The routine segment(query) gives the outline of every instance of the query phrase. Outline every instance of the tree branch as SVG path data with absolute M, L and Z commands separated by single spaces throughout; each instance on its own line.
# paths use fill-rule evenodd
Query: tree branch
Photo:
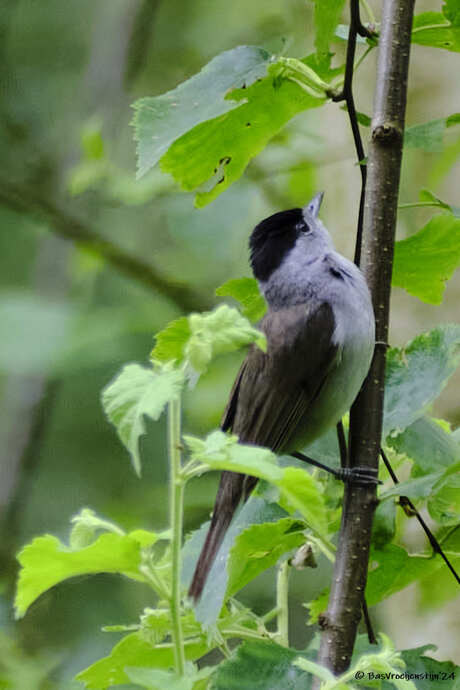
M 376 341 L 383 344 L 387 342 L 392 265 L 403 138 L 411 32 L 414 0 L 383 0 L 383 9 L 371 139 L 368 158 L 368 180 L 365 200 L 362 262 L 361 266 L 371 291 L 376 319 Z M 323 632 L 318 660 L 337 674 L 343 672 L 349 665 L 357 630 L 366 582 L 373 513 L 376 503 L 376 489 L 371 486 L 350 485 L 345 487 L 344 506 L 328 610 L 323 620 Z M 382 425 L 386 346 L 376 347 L 370 371 L 351 413 L 350 428 L 350 465 L 377 469 Z
M 44 220 L 49 228 L 56 234 L 89 249 L 104 258 L 110 265 L 123 274 L 143 285 L 149 289 L 159 293 L 174 302 L 185 312 L 206 310 L 211 306 L 208 298 L 188 287 L 174 284 L 141 259 L 130 254 L 109 240 L 102 237 L 89 226 L 48 200 L 37 196 L 27 187 L 0 179 L 0 203 L 18 212 L 27 214 Z

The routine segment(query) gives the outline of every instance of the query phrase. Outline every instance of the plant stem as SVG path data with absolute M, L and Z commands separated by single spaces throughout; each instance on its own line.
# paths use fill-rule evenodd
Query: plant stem
M 439 202 L 431 201 L 421 201 L 417 202 L 413 202 L 403 203 L 398 205 L 398 209 L 406 209 L 420 207 L 439 207 L 443 208 L 441 204 Z
M 183 501 L 184 483 L 181 477 L 181 454 L 180 450 L 181 436 L 181 404 L 180 397 L 168 403 L 168 445 L 170 468 L 170 526 L 172 533 L 172 581 L 170 602 L 172 623 L 172 636 L 174 648 L 175 668 L 177 673 L 182 676 L 185 670 L 185 660 L 183 634 L 181 620 L 181 557 L 183 522 Z
M 277 617 L 277 628 L 278 626 L 277 640 L 280 645 L 287 647 L 289 646 L 288 627 L 289 618 L 288 599 L 288 590 L 290 567 L 288 560 L 284 560 L 279 567 L 277 578 L 277 608 L 278 612 Z

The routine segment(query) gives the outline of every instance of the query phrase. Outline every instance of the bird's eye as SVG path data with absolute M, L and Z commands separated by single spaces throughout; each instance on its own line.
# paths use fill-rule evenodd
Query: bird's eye
M 309 226 L 302 220 L 296 224 L 296 230 L 297 230 L 303 233 L 308 233 L 310 230 Z

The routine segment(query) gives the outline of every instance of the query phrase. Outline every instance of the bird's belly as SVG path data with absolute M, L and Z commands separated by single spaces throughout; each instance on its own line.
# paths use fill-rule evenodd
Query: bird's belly
M 301 449 L 321 436 L 330 428 L 336 425 L 345 413 L 349 410 L 357 395 L 368 372 L 374 349 L 374 322 L 370 320 L 361 324 L 360 331 L 351 333 L 349 338 L 345 339 L 341 355 L 336 365 L 329 373 L 322 387 L 296 431 L 282 452 L 288 452 Z

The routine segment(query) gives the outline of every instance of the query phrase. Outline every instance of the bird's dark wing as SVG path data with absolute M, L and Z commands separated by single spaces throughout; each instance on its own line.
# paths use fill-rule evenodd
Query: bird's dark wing
M 222 429 L 231 430 L 238 435 L 241 441 L 269 447 L 276 452 L 284 449 L 300 427 L 308 424 L 308 409 L 320 391 L 330 371 L 336 366 L 341 354 L 339 348 L 332 341 L 335 325 L 334 313 L 328 303 L 308 306 L 303 304 L 267 313 L 260 325 L 267 338 L 267 353 L 253 346 L 242 365 L 232 390 L 222 421 Z
M 336 366 L 341 354 L 338 347 L 332 341 L 335 325 L 334 315 L 328 304 L 304 304 L 276 311 L 269 311 L 260 324 L 267 338 L 267 353 L 255 347 L 251 348 L 237 375 L 221 424 L 223 431 L 230 430 L 239 435 L 240 441 L 269 447 L 275 452 L 286 448 L 300 426 L 308 425 L 308 409 L 320 391 L 330 371 Z M 200 597 L 213 562 L 239 503 L 247 498 L 257 482 L 256 478 L 224 470 L 221 476 L 210 527 L 196 566 L 189 593 L 195 600 Z

